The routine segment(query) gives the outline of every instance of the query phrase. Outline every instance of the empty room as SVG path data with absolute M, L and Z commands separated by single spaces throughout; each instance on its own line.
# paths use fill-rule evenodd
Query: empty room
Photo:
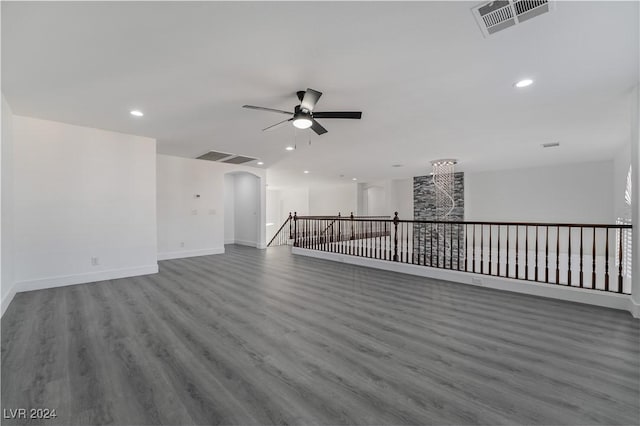
M 1 425 L 640 425 L 640 242 L 637 230 L 640 193 L 640 1 L 501 0 L 497 1 L 315 1 L 139 1 L 1 1 L 1 136 L 0 167 Z

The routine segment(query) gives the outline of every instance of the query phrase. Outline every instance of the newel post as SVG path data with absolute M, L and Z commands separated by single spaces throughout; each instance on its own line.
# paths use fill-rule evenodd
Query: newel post
M 354 216 L 352 211 L 350 215 L 351 225 L 351 240 L 354 240 L 354 227 L 353 222 Z
M 293 227 L 292 221 L 293 217 L 291 212 L 289 212 L 289 218 L 288 216 L 289 226 L 289 239 L 292 239 L 292 225 Z
M 398 212 L 395 212 L 395 215 L 393 220 L 394 226 L 394 252 L 393 261 L 397 262 L 399 260 L 398 257 L 398 225 L 399 221 Z
M 297 212 L 294 212 L 293 221 L 294 219 L 294 247 L 298 247 L 298 239 L 297 220 L 298 220 L 297 216 Z

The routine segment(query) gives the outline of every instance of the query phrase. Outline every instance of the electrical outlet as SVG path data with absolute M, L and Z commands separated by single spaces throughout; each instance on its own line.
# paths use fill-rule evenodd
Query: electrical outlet
M 91 265 L 94 266 L 98 266 L 99 264 L 99 258 L 97 257 L 91 257 Z
M 477 278 L 475 277 L 473 278 L 472 279 L 472 284 L 477 285 L 482 285 L 483 283 L 483 282 L 481 278 Z

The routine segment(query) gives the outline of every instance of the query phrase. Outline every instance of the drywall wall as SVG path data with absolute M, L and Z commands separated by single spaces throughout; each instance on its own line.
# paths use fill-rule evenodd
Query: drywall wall
M 472 173 L 465 173 L 465 219 L 471 221 L 525 221 L 587 223 L 612 223 L 614 219 L 613 204 L 613 160 L 595 162 L 579 163 L 545 167 Z
M 129 135 L 20 116 L 13 116 L 14 140 L 14 272 L 17 291 L 21 291 L 102 280 L 157 272 L 156 251 L 156 160 L 154 139 Z
M 398 212 L 398 216 L 402 219 L 413 219 L 414 202 L 413 195 L 413 179 L 410 178 L 406 179 L 395 179 L 390 182 L 390 191 L 389 208 L 390 206 L 389 214 L 393 214 L 393 212 Z
M 631 219 L 631 208 L 625 201 L 625 191 L 627 183 L 627 178 L 631 162 L 631 143 L 624 143 L 618 150 L 614 158 L 612 196 L 613 194 L 613 206 L 614 218 L 622 218 Z
M 380 215 L 393 217 L 395 212 L 398 212 L 398 216 L 402 219 L 413 219 L 413 211 L 414 207 L 413 194 L 413 178 L 407 178 L 405 179 L 398 179 L 374 181 L 362 183 L 358 184 L 357 197 L 357 214 L 361 216 L 372 215 Z
M 636 225 L 640 223 L 640 83 L 638 83 L 631 92 L 630 101 L 630 130 L 632 173 L 632 222 L 634 225 L 632 236 L 632 274 L 633 278 L 632 283 L 632 296 L 636 317 L 640 317 L 640 233 Z M 638 12 L 640 15 L 640 7 Z
M 224 252 L 223 242 L 224 234 L 224 203 L 223 175 L 210 167 L 208 162 L 157 155 L 157 207 L 158 229 L 158 260 L 218 253 Z
M 259 179 L 255 175 L 244 172 L 233 173 L 234 179 L 234 237 L 235 243 L 254 247 L 258 246 L 260 220 L 260 196 Z
M 225 239 L 230 236 L 229 232 L 231 228 L 235 232 L 236 226 L 225 219 L 229 213 L 235 222 L 239 219 L 235 218 L 235 180 L 237 172 L 246 172 L 257 176 L 257 194 L 256 198 L 258 223 L 256 247 L 265 248 L 266 193 L 264 184 L 265 174 L 264 170 L 246 166 L 192 159 L 163 155 L 157 155 L 158 227 L 158 260 L 222 253 L 224 249 Z M 233 186 L 229 186 L 225 182 L 232 182 Z M 232 242 L 237 238 L 234 234 Z M 230 206 L 229 200 L 234 201 Z
M 13 242 L 14 240 L 13 203 L 13 118 L 11 108 L 2 94 L 1 114 L 2 112 L 1 125 L 1 150 L 0 154 L 1 166 L 0 180 L 1 186 L 1 207 L 0 211 L 1 219 L 0 233 L 1 237 L 0 257 L 1 279 L 0 285 L 1 305 L 1 314 L 4 314 L 5 311 L 15 294 L 13 264 Z
M 233 174 L 225 174 L 224 177 L 224 244 L 233 244 L 235 241 L 235 201 L 234 197 L 235 187 L 234 189 L 235 180 Z
M 357 189 L 355 184 L 341 184 L 343 185 L 320 186 L 313 186 L 309 187 L 309 211 L 311 215 L 330 216 L 334 216 L 339 213 L 344 216 L 350 215 L 351 213 L 356 211 L 356 199 Z

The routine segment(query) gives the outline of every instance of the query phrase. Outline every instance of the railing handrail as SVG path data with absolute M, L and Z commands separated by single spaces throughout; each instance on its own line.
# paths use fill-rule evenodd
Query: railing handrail
M 314 219 L 333 220 L 333 219 L 340 220 L 338 219 L 347 220 L 351 220 L 351 216 L 343 216 L 337 215 L 339 216 L 296 216 L 299 220 L 300 218 L 307 219 Z M 356 219 L 368 220 L 375 219 L 388 219 L 393 217 L 391 216 L 355 216 L 354 214 L 353 218 Z
M 274 235 L 267 245 L 268 248 L 279 235 L 282 231 L 288 222 L 289 223 L 293 218 L 293 217 L 290 212 L 289 215 L 289 217 L 284 221 L 282 225 Z
M 398 219 L 397 222 L 402 223 L 431 224 L 448 224 L 470 225 L 515 226 L 535 226 L 564 227 L 603 228 L 630 229 L 634 226 L 631 224 L 604 224 L 582 223 L 529 222 L 507 222 L 485 221 L 448 221 L 426 220 L 414 220 Z M 340 221 L 369 221 L 373 219 L 377 221 L 394 223 L 394 219 L 377 219 L 380 218 L 388 218 L 391 216 L 372 216 L 368 217 L 362 216 L 355 216 L 352 218 L 348 216 L 297 216 L 296 220 L 321 219 L 328 219 Z

